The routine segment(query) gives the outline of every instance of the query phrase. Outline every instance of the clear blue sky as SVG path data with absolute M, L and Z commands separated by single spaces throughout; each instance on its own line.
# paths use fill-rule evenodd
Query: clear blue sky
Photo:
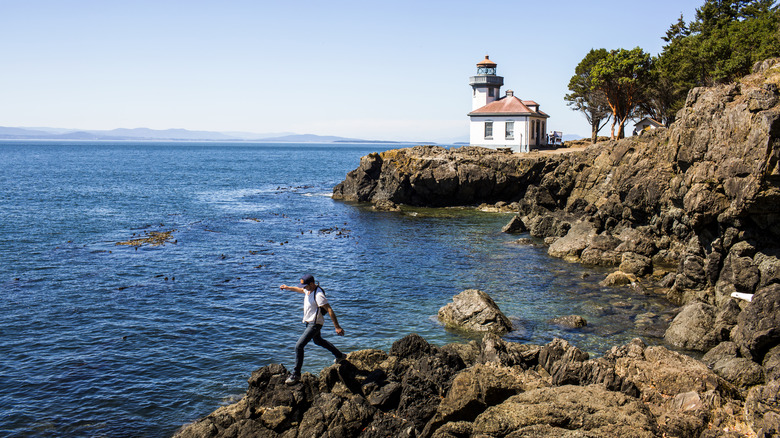
M 495 61 L 508 89 L 521 99 L 536 100 L 551 117 L 548 128 L 586 136 L 591 132 L 584 118 L 567 107 L 563 99 L 576 65 L 591 48 L 632 48 L 638 46 L 655 56 L 662 48 L 661 36 L 682 13 L 688 22 L 705 0 L 661 0 L 653 2 L 587 1 L 333 1 L 0 0 L 0 126 L 100 129 L 147 127 L 156 129 L 181 128 L 194 130 L 308 133 L 374 139 L 442 142 L 467 139 L 471 93 L 468 80 L 486 53 Z

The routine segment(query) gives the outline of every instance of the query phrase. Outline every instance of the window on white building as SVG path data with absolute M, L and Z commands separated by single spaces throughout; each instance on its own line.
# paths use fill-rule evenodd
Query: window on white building
M 505 138 L 509 140 L 514 138 L 514 122 L 512 121 L 507 121 L 505 125 Z
M 484 133 L 485 139 L 492 139 L 493 135 L 493 122 L 485 122 L 485 129 Z
M 495 95 L 494 88 L 490 87 L 489 90 L 489 95 L 490 97 L 494 97 Z

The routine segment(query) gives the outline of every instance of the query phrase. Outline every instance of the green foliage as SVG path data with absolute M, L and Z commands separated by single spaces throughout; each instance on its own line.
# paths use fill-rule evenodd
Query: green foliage
M 610 51 L 607 56 L 597 62 L 591 71 L 592 89 L 602 91 L 606 95 L 607 101 L 612 113 L 613 119 L 611 136 L 615 138 L 614 128 L 617 123 L 619 127 L 617 138 L 624 138 L 624 124 L 634 113 L 638 106 L 643 100 L 651 76 L 650 73 L 652 64 L 649 54 L 637 47 L 631 50 L 621 49 Z
M 570 80 L 569 85 L 569 89 L 571 92 L 564 97 L 568 105 L 585 116 L 592 129 L 592 142 L 596 142 L 598 131 L 610 120 L 610 111 L 605 94 L 602 91 L 593 89 L 591 71 L 597 63 L 608 55 L 607 49 L 591 49 L 575 69 L 575 73 Z
M 672 24 L 662 39 L 668 43 L 654 63 L 654 83 L 642 104 L 642 111 L 669 125 L 674 119 L 674 115 L 684 104 L 688 92 L 691 88 L 733 81 L 749 73 L 754 63 L 771 57 L 780 56 L 780 12 L 771 0 L 708 0 L 696 11 L 696 19 L 689 24 L 685 23 L 682 16 L 676 23 Z

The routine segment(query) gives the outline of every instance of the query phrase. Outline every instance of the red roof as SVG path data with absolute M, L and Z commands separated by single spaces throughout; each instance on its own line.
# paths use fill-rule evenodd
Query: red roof
M 527 100 L 522 102 L 525 103 L 523 104 L 530 106 L 539 106 L 539 104 L 532 100 Z
M 477 64 L 477 67 L 494 67 L 498 65 L 494 62 L 490 60 L 488 55 L 486 55 L 484 60 Z
M 530 109 L 525 103 L 515 96 L 507 96 L 503 98 L 490 103 L 469 113 L 469 115 L 533 115 L 545 117 L 550 117 L 543 112 Z M 524 101 L 533 103 L 533 101 Z

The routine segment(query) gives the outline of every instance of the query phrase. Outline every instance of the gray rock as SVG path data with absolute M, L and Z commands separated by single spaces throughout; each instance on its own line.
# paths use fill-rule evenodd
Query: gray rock
M 737 358 L 739 354 L 739 347 L 733 342 L 725 341 L 727 342 L 722 342 L 710 350 L 702 357 L 701 361 L 710 368 L 711 368 L 718 362 L 724 359 L 728 359 Z
M 579 257 L 583 250 L 589 246 L 591 240 L 596 234 L 596 230 L 591 222 L 576 222 L 566 235 L 557 240 L 549 246 L 548 251 L 549 255 L 571 261 L 578 261 Z
M 622 253 L 621 262 L 618 269 L 623 272 L 639 276 L 643 276 L 650 273 L 652 269 L 652 263 L 650 258 L 636 253 L 628 252 Z
M 402 386 L 400 383 L 395 382 L 391 382 L 386 385 L 372 392 L 367 398 L 368 402 L 372 405 L 384 411 L 389 411 L 397 408 L 400 401 Z
M 436 351 L 435 347 L 431 346 L 426 340 L 417 334 L 413 333 L 402 338 L 394 342 L 391 347 L 389 354 L 400 359 L 418 359 L 426 355 Z
M 480 350 L 476 359 L 476 363 L 485 364 L 492 363 L 507 367 L 518 366 L 523 368 L 527 368 L 537 365 L 539 359 L 540 347 L 535 345 L 510 342 L 505 341 L 495 334 L 485 334 L 480 345 Z
M 780 380 L 775 379 L 764 385 L 751 388 L 745 401 L 745 415 L 747 421 L 758 437 L 773 437 L 780 436 Z
M 422 436 L 429 436 L 443 424 L 455 421 L 472 421 L 488 407 L 499 404 L 511 396 L 534 387 L 547 386 L 537 374 L 529 377 L 532 373 L 520 373 L 515 369 L 494 364 L 479 364 L 460 373 L 455 377 L 451 387 L 439 405 L 435 415 L 426 426 Z
M 780 343 L 780 313 L 776 309 L 780 308 L 780 284 L 772 284 L 756 292 L 751 301 L 738 316 L 738 325 L 735 330 L 735 341 L 740 347 L 743 356 L 751 358 L 761 362 L 768 351 Z
M 474 332 L 488 332 L 503 335 L 512 330 L 511 322 L 501 311 L 489 295 L 482 291 L 474 289 L 469 289 L 453 297 L 453 301 L 440 309 L 438 313 L 438 318 L 445 326 L 459 330 Z
M 503 227 L 501 231 L 505 233 L 515 234 L 524 232 L 528 231 L 528 230 L 521 218 L 520 215 L 516 215 Z
M 509 398 L 502 404 L 489 408 L 475 419 L 471 436 L 519 436 L 564 436 L 561 432 L 577 430 L 585 436 L 614 436 L 651 437 L 658 436 L 656 423 L 650 411 L 638 400 L 620 393 L 609 391 L 598 385 L 585 386 L 568 386 L 534 389 Z M 539 428 L 545 430 L 544 434 L 538 434 Z
M 676 347 L 689 350 L 702 351 L 706 351 L 718 344 L 720 340 L 717 334 L 712 334 L 712 327 L 715 320 L 716 307 L 707 304 L 698 302 L 686 305 L 674 319 L 667 330 L 664 336 L 665 341 Z
M 762 367 L 749 359 L 741 358 L 724 358 L 717 361 L 713 366 L 713 371 L 726 380 L 740 387 L 748 387 L 763 383 L 764 379 L 764 371 Z
M 765 377 L 767 381 L 769 381 L 780 378 L 780 346 L 774 347 L 766 354 L 762 365 L 763 365 L 765 372 Z

